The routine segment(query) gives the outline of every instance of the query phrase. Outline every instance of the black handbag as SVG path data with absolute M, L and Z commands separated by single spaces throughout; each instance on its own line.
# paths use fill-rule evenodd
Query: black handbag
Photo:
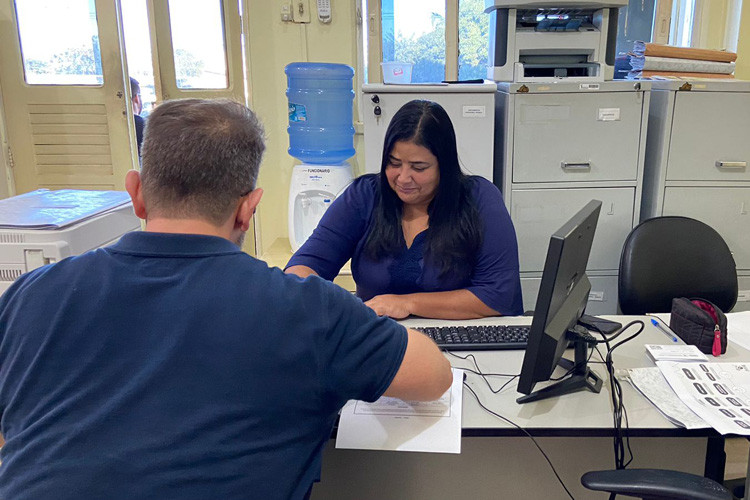
M 685 343 L 697 346 L 702 353 L 718 356 L 726 352 L 727 344 L 727 319 L 722 310 L 709 301 L 699 298 L 686 298 L 682 297 L 673 299 L 669 326 Z

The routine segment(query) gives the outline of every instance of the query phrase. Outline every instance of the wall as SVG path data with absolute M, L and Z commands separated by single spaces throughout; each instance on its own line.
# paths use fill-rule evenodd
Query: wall
M 750 80 L 750 0 L 744 0 L 742 5 L 740 31 L 737 51 L 738 55 L 737 63 L 735 73 L 736 78 L 746 80 Z
M 14 193 L 12 172 L 9 163 L 9 148 L 7 140 L 7 134 L 5 126 L 5 117 L 3 105 L 2 89 L 0 81 L 0 199 L 4 199 Z
M 693 33 L 693 37 L 698 43 L 693 46 L 708 49 L 723 49 L 725 41 L 724 38 L 728 8 L 728 0 L 703 0 L 696 3 L 697 8 L 696 17 L 701 20 L 696 25 Z
M 315 15 L 314 2 L 309 2 L 313 9 L 312 23 L 306 24 L 296 24 L 281 21 L 280 10 L 281 2 L 270 2 L 266 0 L 248 0 L 249 15 L 245 16 L 246 31 L 249 35 L 249 63 L 250 93 L 252 106 L 264 122 L 267 138 L 267 149 L 261 169 L 258 185 L 264 189 L 264 195 L 256 216 L 256 230 L 259 256 L 263 256 L 278 239 L 287 239 L 287 213 L 289 184 L 292 168 L 296 161 L 288 155 L 286 79 L 284 68 L 288 63 L 301 61 L 343 63 L 356 68 L 357 44 L 357 0 L 332 2 L 332 20 L 330 24 L 320 23 Z M 356 159 L 350 160 L 357 174 L 363 171 Z M 363 150 L 360 136 L 355 136 L 355 146 L 359 152 Z M 355 99 L 354 121 L 358 122 Z

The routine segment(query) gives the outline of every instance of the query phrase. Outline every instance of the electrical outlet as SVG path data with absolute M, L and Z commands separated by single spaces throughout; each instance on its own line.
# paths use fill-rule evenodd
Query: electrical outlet
M 311 14 L 309 4 L 309 0 L 292 0 L 292 18 L 295 23 L 311 23 Z
M 281 20 L 284 22 L 293 22 L 292 9 L 292 5 L 289 1 L 281 4 Z

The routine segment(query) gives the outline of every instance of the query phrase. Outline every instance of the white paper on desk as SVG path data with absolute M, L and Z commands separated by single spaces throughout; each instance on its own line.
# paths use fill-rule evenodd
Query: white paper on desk
M 697 415 L 681 400 L 670 386 L 658 367 L 647 367 L 643 368 L 628 369 L 629 379 L 632 385 L 658 409 L 668 420 L 674 424 L 687 429 L 706 428 L 711 426 Z
M 676 344 L 672 343 L 663 345 L 645 344 L 646 350 L 654 361 L 684 361 L 688 362 L 699 361 L 708 361 L 707 356 L 703 353 L 694 345 L 690 345 Z
M 742 311 L 744 312 L 728 313 L 726 314 L 727 320 L 727 338 L 728 340 L 737 344 L 746 349 L 750 350 L 750 311 Z
M 750 363 L 706 362 L 687 363 L 666 361 L 656 363 L 674 391 L 686 405 L 721 434 L 732 434 L 750 435 Z
M 463 374 L 462 370 L 453 368 L 453 384 L 439 400 L 430 402 L 403 401 L 397 398 L 383 397 L 373 403 L 358 401 L 350 401 L 342 408 L 336 440 L 336 448 L 447 453 L 460 453 Z

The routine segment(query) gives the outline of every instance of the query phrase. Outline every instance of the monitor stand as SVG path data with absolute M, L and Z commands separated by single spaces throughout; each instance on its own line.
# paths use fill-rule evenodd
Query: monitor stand
M 527 395 L 517 398 L 517 404 L 525 403 L 544 399 L 587 389 L 595 393 L 599 393 L 602 385 L 602 379 L 587 367 L 588 355 L 588 346 L 596 343 L 595 339 L 589 334 L 587 330 L 579 325 L 567 332 L 568 338 L 574 345 L 574 362 L 562 357 L 557 364 L 567 370 L 572 370 L 571 374 L 564 379 Z

